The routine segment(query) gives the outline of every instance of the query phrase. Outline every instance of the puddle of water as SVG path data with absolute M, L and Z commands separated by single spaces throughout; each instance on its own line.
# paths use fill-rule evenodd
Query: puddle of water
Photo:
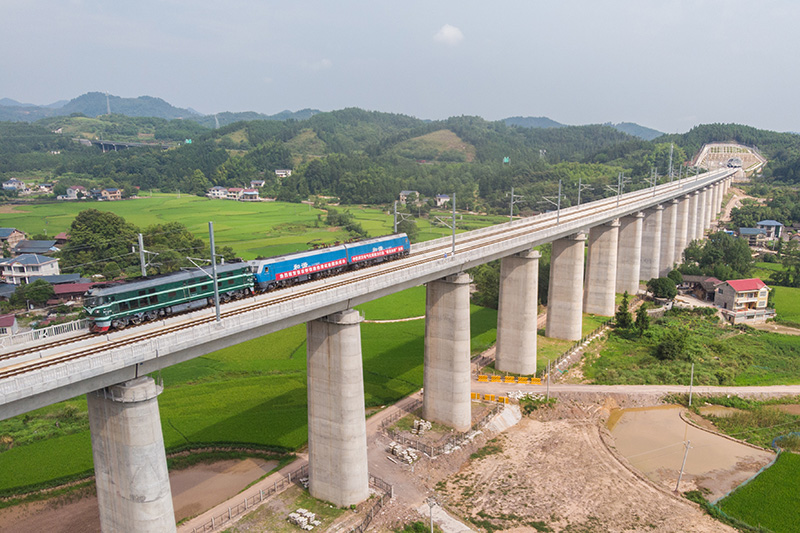
M 713 416 L 722 418 L 729 417 L 734 414 L 744 412 L 741 409 L 718 405 L 705 405 L 698 408 L 699 414 L 703 416 Z
M 664 409 L 668 410 L 678 408 L 680 406 L 672 405 L 662 405 L 664 406 L 646 407 L 642 407 L 623 409 L 616 408 L 612 410 L 606 424 L 607 428 L 612 431 L 623 415 L 626 413 L 655 410 Z
M 687 458 L 681 490 L 689 490 L 693 485 L 710 490 L 709 499 L 713 500 L 722 496 L 756 473 L 774 458 L 774 454 L 766 451 L 761 451 L 696 428 L 685 423 L 680 417 L 683 406 L 660 406 L 656 408 L 640 408 L 623 410 L 615 416 L 613 426 L 609 417 L 610 431 L 614 437 L 617 449 L 633 466 L 655 481 L 674 490 L 685 452 L 685 442 L 690 441 L 691 445 Z

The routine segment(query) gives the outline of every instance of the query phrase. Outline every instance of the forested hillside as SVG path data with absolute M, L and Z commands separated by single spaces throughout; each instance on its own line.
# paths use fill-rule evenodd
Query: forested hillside
M 644 187 L 654 167 L 662 177 L 667 172 L 671 142 L 675 167 L 690 159 L 704 142 L 726 140 L 758 145 L 770 160 L 768 179 L 795 182 L 800 168 L 800 136 L 765 131 L 738 125 L 712 125 L 698 127 L 684 135 L 663 136 L 653 141 L 640 140 L 609 125 L 531 128 L 466 116 L 428 122 L 408 116 L 350 108 L 326 113 L 309 112 L 307 120 L 267 120 L 239 121 L 212 130 L 191 121 L 117 115 L 50 117 L 33 124 L 0 122 L 0 172 L 5 179 L 12 176 L 28 179 L 58 180 L 64 185 L 157 189 L 203 195 L 210 186 L 248 186 L 251 179 L 265 179 L 262 195 L 297 202 L 311 195 L 336 196 L 344 203 L 388 203 L 396 199 L 400 190 L 415 190 L 425 197 L 456 192 L 459 208 L 501 213 L 507 210 L 510 188 L 526 198 L 516 207 L 528 212 L 546 209 L 541 197 L 554 195 L 561 180 L 564 207 L 577 202 L 579 181 L 592 187 L 581 192 L 582 202 L 611 194 L 619 172 L 630 178 L 625 190 Z M 77 144 L 72 137 L 175 142 L 174 149 L 140 148 L 108 153 Z M 293 169 L 292 177 L 279 180 L 273 171 L 284 168 Z

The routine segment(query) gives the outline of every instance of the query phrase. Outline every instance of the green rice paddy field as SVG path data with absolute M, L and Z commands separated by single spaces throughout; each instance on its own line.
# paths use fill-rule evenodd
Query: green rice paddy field
M 208 221 L 214 222 L 215 240 L 218 246 L 231 246 L 243 259 L 252 259 L 258 256 L 271 256 L 310 248 L 312 244 L 330 244 L 347 238 L 346 232 L 324 225 L 325 212 L 310 205 L 279 202 L 240 202 L 208 199 L 190 195 L 156 194 L 140 198 L 113 202 L 63 202 L 46 204 L 14 206 L 11 212 L 0 212 L 0 226 L 17 228 L 30 235 L 46 233 L 51 236 L 67 231 L 78 212 L 89 209 L 113 212 L 142 229 L 152 225 L 180 221 L 196 236 L 208 240 Z M 349 210 L 371 237 L 392 233 L 392 217 L 381 209 L 356 206 L 335 207 L 341 211 Z M 505 217 L 470 215 L 458 215 L 462 218 L 456 222 L 458 231 L 475 229 L 506 221 Z M 419 240 L 428 240 L 450 235 L 451 230 L 445 227 L 432 225 L 427 219 L 418 219 Z
M 166 449 L 230 443 L 275 447 L 294 450 L 304 445 L 307 439 L 307 406 L 305 326 L 296 326 L 165 369 L 161 374 L 166 388 L 159 400 Z M 0 423 L 0 450 L 11 447 L 0 453 L 0 493 L 20 487 L 47 483 L 55 479 L 65 479 L 92 471 L 92 461 L 85 398 L 81 397 Z M 382 406 L 396 401 L 422 387 L 424 319 L 399 322 L 361 324 L 366 406 Z M 417 287 L 358 307 L 370 321 L 424 316 L 425 287 Z M 493 310 L 473 306 L 471 310 L 472 347 L 475 352 L 483 350 L 495 342 L 497 313 Z
M 771 288 L 774 292 L 774 302 L 778 320 L 791 322 L 800 323 L 800 288 L 795 288 L 775 286 Z
M 783 533 L 800 532 L 800 522 L 797 509 L 797 480 L 800 476 L 800 455 L 784 451 L 775 463 L 747 484 L 741 487 L 719 502 L 718 505 L 725 513 L 750 525 L 763 527 L 773 531 Z

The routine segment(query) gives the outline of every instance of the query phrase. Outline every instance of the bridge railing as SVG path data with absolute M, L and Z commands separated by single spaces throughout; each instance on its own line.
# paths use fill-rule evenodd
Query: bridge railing
M 9 336 L 0 337 L 0 349 L 8 348 L 13 346 L 17 346 L 31 342 L 42 340 L 64 334 L 87 329 L 88 327 L 88 321 L 84 319 L 52 326 L 28 331 Z

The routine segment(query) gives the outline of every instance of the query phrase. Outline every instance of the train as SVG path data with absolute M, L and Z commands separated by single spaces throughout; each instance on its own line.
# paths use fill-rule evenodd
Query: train
M 261 259 L 228 263 L 217 266 L 218 291 L 221 303 L 277 289 L 408 256 L 410 252 L 410 242 L 406 234 L 401 233 L 317 249 Z M 178 313 L 201 308 L 214 303 L 214 286 L 207 269 L 194 268 L 168 274 L 119 283 L 102 284 L 91 288 L 84 295 L 84 310 L 90 323 L 90 331 L 100 333 L 166 317 Z

